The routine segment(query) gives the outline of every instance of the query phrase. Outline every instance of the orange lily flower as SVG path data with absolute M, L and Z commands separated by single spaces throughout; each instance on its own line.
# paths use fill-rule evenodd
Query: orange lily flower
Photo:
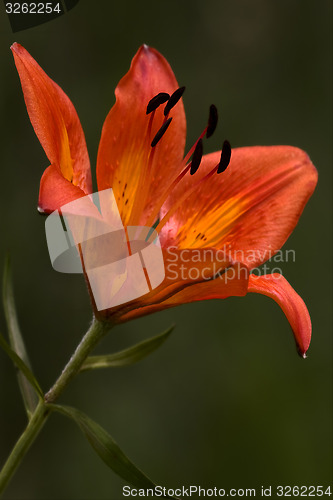
M 156 222 L 164 257 L 166 276 L 162 284 L 141 298 L 111 309 L 94 312 L 98 318 L 120 322 L 188 302 L 233 296 L 243 296 L 250 292 L 267 295 L 279 304 L 291 325 L 299 352 L 304 358 L 311 339 L 311 323 L 308 311 L 302 299 L 281 274 L 254 275 L 249 272 L 263 263 L 280 249 L 293 230 L 317 182 L 317 172 L 307 155 L 296 147 L 282 146 L 237 148 L 231 151 L 225 141 L 223 151 L 202 156 L 202 138 L 212 133 L 216 119 L 215 107 L 211 107 L 209 124 L 184 159 L 186 125 L 182 92 L 168 63 L 162 55 L 152 48 L 142 46 L 133 59 L 130 69 L 115 89 L 116 101 L 104 123 L 97 157 L 97 183 L 99 191 L 112 187 L 124 226 L 146 225 L 151 226 Z M 40 211 L 47 214 L 74 200 L 92 193 L 90 165 L 83 131 L 73 104 L 59 86 L 51 80 L 23 47 L 15 43 L 12 48 L 31 122 L 50 162 L 41 179 L 38 205 Z

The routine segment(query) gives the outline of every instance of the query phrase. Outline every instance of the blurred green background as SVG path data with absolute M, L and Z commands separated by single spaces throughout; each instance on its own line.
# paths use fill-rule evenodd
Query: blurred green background
M 30 125 L 9 46 L 15 41 L 21 42 L 71 98 L 83 124 L 93 169 L 103 120 L 114 101 L 114 87 L 127 70 L 134 53 L 143 42 L 155 47 L 168 58 L 180 85 L 187 85 L 184 101 L 187 115 L 189 144 L 197 137 L 206 122 L 208 105 L 215 102 L 220 112 L 219 129 L 210 141 L 211 151 L 220 148 L 223 139 L 228 138 L 233 146 L 291 144 L 306 150 L 319 170 L 319 185 L 285 247 L 296 251 L 296 262 L 283 264 L 284 274 L 307 303 L 313 322 L 313 340 L 306 362 L 297 356 L 288 322 L 274 301 L 259 295 L 188 305 L 129 323 L 115 329 L 97 349 L 107 353 L 157 333 L 176 322 L 177 328 L 162 349 L 136 366 L 80 375 L 68 389 L 60 401 L 82 409 L 107 429 L 133 461 L 158 483 L 172 488 L 190 484 L 222 488 L 258 488 L 271 485 L 329 485 L 332 481 L 332 379 L 331 278 L 332 60 L 332 1 L 279 0 L 195 1 L 81 1 L 72 11 L 48 24 L 13 34 L 1 4 L 0 33 L 1 92 L 0 207 L 1 234 L 0 263 L 8 251 L 12 258 L 15 289 L 20 322 L 36 375 L 45 389 L 53 383 L 91 321 L 91 307 L 82 277 L 53 272 L 49 259 L 44 232 L 44 220 L 36 211 L 40 176 L 49 163 Z M 99 460 L 73 423 L 55 414 L 41 433 L 3 497 L 7 499 L 121 499 L 123 482 Z M 0 351 L 0 464 L 5 460 L 26 422 L 11 361 Z M 0 331 L 5 332 L 4 318 L 0 313 Z

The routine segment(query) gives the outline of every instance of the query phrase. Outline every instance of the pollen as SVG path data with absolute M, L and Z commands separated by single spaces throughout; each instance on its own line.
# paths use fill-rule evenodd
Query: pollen
M 218 112 L 216 106 L 213 104 L 210 106 L 208 123 L 207 127 L 206 138 L 208 138 L 212 136 L 215 131 L 217 125 L 218 119 Z
M 168 93 L 164 92 L 160 92 L 152 98 L 149 102 L 147 106 L 146 114 L 148 115 L 149 114 L 155 110 L 162 104 L 169 100 L 170 99 L 170 95 Z
M 190 168 L 190 173 L 191 175 L 195 174 L 198 169 L 200 165 L 203 153 L 203 146 L 202 139 L 199 139 L 199 140 L 194 151 Z
M 217 173 L 218 174 L 219 174 L 225 171 L 228 166 L 230 162 L 231 156 L 231 148 L 230 144 L 226 139 L 223 144 L 220 161 L 218 166 Z
M 185 90 L 185 87 L 180 87 L 172 94 L 166 105 L 164 109 L 164 115 L 167 116 L 171 110 L 178 102 L 181 98 Z

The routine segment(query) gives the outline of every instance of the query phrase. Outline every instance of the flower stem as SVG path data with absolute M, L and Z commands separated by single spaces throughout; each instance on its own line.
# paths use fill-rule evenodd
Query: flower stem
M 17 442 L 0 473 L 0 494 L 4 491 L 15 471 L 32 444 L 39 433 L 49 414 L 49 410 L 42 400 L 40 400 L 26 428 Z
M 94 320 L 90 328 L 84 336 L 67 364 L 58 379 L 45 396 L 44 400 L 40 400 L 26 428 L 23 432 L 13 449 L 2 469 L 0 473 L 0 496 L 5 489 L 14 473 L 37 436 L 41 430 L 46 420 L 52 411 L 47 404 L 55 402 L 78 372 L 84 361 L 92 350 L 113 325 Z
M 85 335 L 76 349 L 74 353 L 57 380 L 50 390 L 45 394 L 45 403 L 52 403 L 56 401 L 68 384 L 78 372 L 88 355 L 106 333 L 112 326 L 108 324 L 95 320 Z

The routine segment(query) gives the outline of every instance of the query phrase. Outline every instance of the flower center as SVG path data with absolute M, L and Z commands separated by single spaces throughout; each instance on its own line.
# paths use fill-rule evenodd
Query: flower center
M 194 175 L 200 167 L 203 153 L 203 139 L 211 137 L 216 128 L 218 119 L 218 114 L 216 106 L 211 104 L 209 112 L 208 124 L 183 159 L 176 171 L 181 172 L 173 178 L 160 197 L 155 204 L 153 209 L 148 218 L 146 225 L 155 227 L 158 233 L 175 212 L 195 190 L 202 188 L 204 184 L 208 182 L 213 175 L 223 173 L 229 164 L 231 156 L 231 148 L 228 141 L 224 141 L 219 163 L 209 172 L 203 177 L 196 182 L 192 183 L 191 187 L 186 189 L 160 221 L 159 216 L 161 208 L 171 193 L 181 182 L 185 175 Z M 156 109 L 161 105 L 166 103 L 164 110 L 164 120 L 160 128 L 151 141 L 151 149 L 148 160 L 148 168 L 144 170 L 149 174 L 155 151 L 170 125 L 173 126 L 172 121 L 172 117 L 169 118 L 169 114 L 172 109 L 179 101 L 185 91 L 185 87 L 181 87 L 170 96 L 166 93 L 162 92 L 153 97 L 148 103 L 146 114 L 150 115 L 148 127 L 148 137 L 150 136 L 152 125 L 154 118 Z

